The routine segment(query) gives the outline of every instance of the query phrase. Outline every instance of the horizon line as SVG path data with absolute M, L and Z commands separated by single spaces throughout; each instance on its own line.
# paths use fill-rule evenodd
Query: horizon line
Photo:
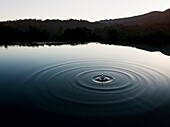
M 86 19 L 83 19 L 79 18 L 81 19 L 76 18 L 72 18 L 64 19 L 60 18 L 62 19 L 56 18 L 57 19 L 53 18 L 36 18 L 34 17 L 30 18 L 32 17 L 28 18 L 22 18 L 14 19 L 0 20 L 0 22 L 9 22 L 18 21 L 22 20 L 20 21 L 29 20 L 35 20 L 39 21 L 54 20 L 67 21 L 71 20 L 82 21 L 87 21 L 93 23 L 102 21 L 107 20 L 114 20 L 128 18 L 139 16 L 140 16 L 154 12 L 162 12 L 160 13 L 165 12 L 168 10 L 170 10 L 170 8 L 169 8 L 163 11 L 152 11 L 145 13 L 137 15 L 129 16 L 125 17 L 127 16 L 119 18 L 108 18 L 100 20 L 95 21 L 91 21 Z

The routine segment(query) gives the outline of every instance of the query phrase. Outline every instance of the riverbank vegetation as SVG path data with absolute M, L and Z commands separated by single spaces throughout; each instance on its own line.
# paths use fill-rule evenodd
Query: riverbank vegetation
M 85 21 L 70 20 L 66 21 L 60 21 L 56 20 L 52 21 L 26 20 L 17 21 L 3 22 L 0 23 L 0 45 L 21 42 L 19 43 L 45 42 L 53 42 L 72 43 L 98 42 L 106 44 L 125 45 L 142 47 L 143 46 L 147 46 L 156 48 L 163 49 L 170 47 L 170 24 L 160 24 L 138 25 L 133 25 L 127 26 L 119 24 L 104 24 L 96 22 L 97 23 L 92 23 Z

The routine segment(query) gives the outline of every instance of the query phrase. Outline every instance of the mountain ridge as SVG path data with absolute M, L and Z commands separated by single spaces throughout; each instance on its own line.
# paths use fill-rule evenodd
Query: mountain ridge
M 170 9 L 168 9 L 164 11 L 154 11 L 144 14 L 130 17 L 115 19 L 104 20 L 100 20 L 99 22 L 105 24 L 115 24 L 130 25 L 144 25 L 148 24 L 161 23 L 170 23 Z

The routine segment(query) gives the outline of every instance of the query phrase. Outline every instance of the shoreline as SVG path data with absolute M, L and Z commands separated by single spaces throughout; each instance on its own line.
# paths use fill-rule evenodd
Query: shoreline
M 53 46 L 66 45 L 70 45 L 74 46 L 83 44 L 87 44 L 91 42 L 79 42 L 69 41 L 67 42 L 14 42 L 2 44 L 0 46 L 4 46 L 6 48 L 9 46 L 16 46 L 14 45 L 23 46 L 33 47 L 36 46 L 34 47 L 39 46 L 46 46 L 44 45 Z M 135 44 L 137 45 L 133 44 L 115 44 L 105 43 L 97 42 L 100 44 L 111 45 L 122 46 L 126 46 L 135 47 L 135 48 L 147 51 L 154 52 L 159 51 L 165 55 L 166 55 L 170 56 L 170 45 L 169 45 L 165 47 L 160 48 L 152 46 L 146 45 L 147 44 L 143 45 L 139 44 L 140 45 Z M 94 43 L 96 43 L 95 41 Z

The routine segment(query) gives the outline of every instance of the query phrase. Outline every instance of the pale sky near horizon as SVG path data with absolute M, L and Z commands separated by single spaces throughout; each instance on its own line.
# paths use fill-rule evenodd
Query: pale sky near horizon
M 170 8 L 170 0 L 0 0 L 0 21 L 12 20 L 21 19 L 35 18 L 38 19 L 59 19 L 64 20 L 72 18 L 73 19 L 81 19 L 91 21 L 96 21 L 106 19 L 111 19 L 127 17 L 138 15 L 146 13 L 153 11 L 163 11 L 169 8 Z

